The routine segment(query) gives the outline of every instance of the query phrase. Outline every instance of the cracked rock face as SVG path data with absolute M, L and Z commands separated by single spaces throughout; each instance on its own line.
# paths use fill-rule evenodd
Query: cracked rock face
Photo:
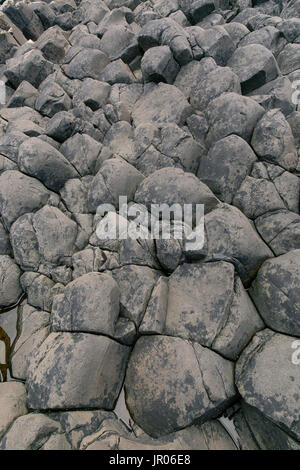
M 131 355 L 127 371 L 125 386 L 128 407 L 136 422 L 149 434 L 155 437 L 166 434 L 189 425 L 197 419 L 203 420 L 216 416 L 233 400 L 236 393 L 233 378 L 233 363 L 224 359 L 208 349 L 196 344 L 176 338 L 161 335 L 139 338 Z
M 300 71 L 300 0 L 170 0 L 59 0 L 55 1 L 1 0 L 0 13 L 0 450 L 300 450 L 300 132 L 299 89 Z
M 297 365 L 288 360 L 290 353 L 292 338 L 286 335 L 279 334 L 269 330 L 262 330 L 253 340 L 241 356 L 237 364 L 236 375 L 237 385 L 240 392 L 247 404 L 254 406 L 273 422 L 278 424 L 283 430 L 287 429 L 292 438 L 299 440 L 300 431 L 298 397 L 299 390 L 298 383 L 296 376 L 297 372 Z M 272 376 L 270 364 L 274 361 L 274 357 L 278 372 L 276 379 Z M 282 364 L 287 364 L 283 368 Z M 271 394 L 267 399 L 266 394 L 269 395 Z

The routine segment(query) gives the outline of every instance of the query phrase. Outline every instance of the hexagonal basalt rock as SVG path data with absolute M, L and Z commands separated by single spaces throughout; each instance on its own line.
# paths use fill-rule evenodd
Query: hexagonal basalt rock
M 43 414 L 35 413 L 30 413 L 15 420 L 11 427 L 0 443 L 0 450 L 30 450 L 47 449 L 48 445 L 51 451 L 51 442 L 54 437 L 54 448 L 57 448 L 61 450 L 70 450 L 70 445 L 66 440 L 65 436 L 62 434 L 60 424 Z
M 18 328 L 18 336 L 11 350 L 10 356 L 11 372 L 13 377 L 20 380 L 26 380 L 27 374 L 28 364 L 34 349 L 39 347 L 46 338 L 50 332 L 50 315 L 48 312 L 37 310 L 26 303 L 21 305 L 19 313 Z
M 237 386 L 246 403 L 256 408 L 260 411 L 295 439 L 300 441 L 300 423 L 299 396 L 300 376 L 298 371 L 299 365 L 297 362 L 295 347 L 295 338 L 289 336 L 276 333 L 269 330 L 264 330 L 257 334 L 249 345 L 244 351 L 237 363 L 236 372 L 236 380 Z
M 43 184 L 36 179 L 28 176 L 16 170 L 9 170 L 0 175 L 0 210 L 2 218 L 8 229 L 11 225 L 20 215 L 39 209 L 49 201 L 50 194 Z
M 120 289 L 120 299 L 122 316 L 132 320 L 138 327 L 141 322 L 153 289 L 159 276 L 159 272 L 144 266 L 127 265 L 119 269 L 114 269 L 112 273 L 113 276 Z
M 261 159 L 277 164 L 289 171 L 296 169 L 298 162 L 298 157 L 292 133 L 289 124 L 282 113 L 276 109 L 268 112 L 259 120 L 254 130 L 253 135 L 251 140 L 251 144 L 254 150 Z
M 36 235 L 41 256 L 46 261 L 55 263 L 60 259 L 71 256 L 75 248 L 74 246 L 77 234 L 77 224 L 69 218 L 58 209 L 50 206 L 45 206 L 33 216 L 33 227 Z
M 182 125 L 188 116 L 192 114 L 193 111 L 182 92 L 177 87 L 167 84 L 161 83 L 157 85 L 153 84 L 148 84 L 145 88 L 144 94 L 137 102 L 134 108 L 132 115 L 133 120 L 136 126 L 142 123 L 148 122 L 165 123 L 170 122 Z
M 163 18 L 161 19 L 156 19 L 147 23 L 140 31 L 138 37 L 138 42 L 141 48 L 145 51 L 152 47 L 163 45 L 169 46 L 173 53 L 175 59 L 181 66 L 192 60 L 192 53 L 191 46 L 185 31 L 179 24 L 170 18 Z
M 225 93 L 215 99 L 208 105 L 206 112 L 210 128 L 207 137 L 207 144 L 210 146 L 219 140 L 231 134 L 235 134 L 243 138 L 244 140 L 249 141 L 252 135 L 253 129 L 257 122 L 262 116 L 264 114 L 264 110 L 260 105 L 250 98 L 239 95 L 235 93 Z
M 6 255 L 0 255 L 0 307 L 5 307 L 16 304 L 20 297 L 22 290 L 20 283 L 20 279 L 21 271 L 17 265 L 10 256 Z
M 164 168 L 155 172 L 143 180 L 141 184 L 139 185 L 135 194 L 135 202 L 146 205 L 150 210 L 151 204 L 179 204 L 183 207 L 184 204 L 204 204 L 204 211 L 208 212 L 217 206 L 219 201 L 205 184 L 200 181 L 192 173 L 186 173 L 179 169 L 171 168 Z
M 68 179 L 78 176 L 78 174 L 76 170 L 62 154 L 52 146 L 38 138 L 34 137 L 27 140 L 20 146 L 19 151 L 18 161 L 20 168 L 23 172 L 35 177 L 47 186 L 51 190 L 56 191 L 60 189 Z
M 45 59 L 42 54 L 40 50 L 31 50 L 22 55 L 16 56 L 10 59 L 7 63 L 7 67 L 5 73 L 8 79 L 16 88 L 25 80 L 35 87 L 38 87 L 47 76 L 52 73 L 54 68 L 52 63 Z
M 15 382 L 11 381 L 9 382 L 0 384 L 0 415 L 1 419 L 0 423 L 0 438 L 2 438 L 5 433 L 17 417 L 27 414 L 26 399 L 26 389 L 23 383 Z
M 262 178 L 253 178 L 247 175 L 234 197 L 232 203 L 237 207 L 250 219 L 255 218 L 263 214 L 277 210 L 284 209 L 285 205 L 277 191 L 275 185 L 271 182 Z
M 199 343 L 203 346 L 209 347 L 228 359 L 235 360 L 249 341 L 255 332 L 263 328 L 264 324 L 255 309 L 239 278 L 234 276 L 234 265 L 221 261 L 204 264 L 192 265 L 185 264 L 176 269 L 169 279 L 168 299 L 164 333 L 172 336 L 176 336 Z
M 8 234 L 2 224 L 0 222 L 0 255 L 5 254 L 10 254 L 11 250 L 9 238 Z
M 200 180 L 204 182 L 214 193 L 218 197 L 223 201 L 230 204 L 234 195 L 246 176 L 250 173 L 253 164 L 257 158 L 249 144 L 237 135 L 232 134 L 217 142 L 211 147 L 208 153 L 202 156 L 197 174 Z
M 207 214 L 204 221 L 205 233 L 204 245 L 201 249 L 190 247 L 186 244 L 184 249 L 187 259 L 196 259 L 206 261 L 225 260 L 233 263 L 243 283 L 249 286 L 263 261 L 273 256 L 272 252 L 260 237 L 246 216 L 235 207 L 224 204 Z M 191 234 L 191 240 L 193 239 Z
M 108 417 L 102 421 L 100 428 L 97 432 L 84 438 L 81 443 L 80 449 L 91 450 L 144 450 L 165 450 L 185 450 L 189 449 L 200 450 L 235 450 L 236 446 L 222 424 L 217 420 L 211 420 L 206 422 L 201 425 L 194 425 L 181 430 L 156 439 L 142 432 L 136 435 L 136 430 L 129 432 L 127 427 L 121 422 L 112 417 Z
M 191 90 L 191 102 L 192 106 L 201 111 L 205 111 L 210 102 L 215 98 L 226 92 L 234 92 L 238 94 L 241 93 L 240 81 L 237 75 L 228 67 L 216 67 L 202 75 L 195 77 L 196 83 Z
M 0 450 L 113 450 L 300 449 L 299 381 L 300 341 L 300 113 L 299 109 L 300 49 L 300 0 L 44 0 L 0 0 L 0 204 L 0 380 L 19 380 L 0 384 Z
M 60 151 L 63 155 L 77 171 L 79 176 L 83 177 L 87 175 L 94 174 L 95 170 L 96 163 L 100 153 L 101 149 L 101 143 L 98 142 L 90 136 L 86 134 L 77 133 L 66 140 L 64 142 L 60 147 Z
M 300 336 L 300 259 L 300 250 L 295 250 L 273 259 L 265 262 L 260 269 L 256 278 L 251 288 L 251 296 L 257 307 L 267 326 L 277 331 L 291 335 Z
M 294 213 L 286 210 L 281 211 L 277 211 L 265 214 L 259 217 L 255 220 L 256 229 L 261 236 L 270 247 L 277 257 L 292 250 L 300 249 L 300 216 Z
M 109 65 L 109 60 L 106 55 L 102 52 L 98 50 L 92 49 L 86 49 L 78 47 L 74 47 L 69 49 L 64 59 L 64 64 L 62 68 L 64 72 L 69 78 L 74 79 L 82 79 L 87 78 L 100 79 L 101 74 L 108 63 Z
M 112 277 L 106 274 L 94 273 L 88 273 L 67 285 L 64 293 L 55 297 L 51 315 L 53 331 L 81 331 L 93 333 L 100 333 L 112 336 L 114 333 L 116 320 L 119 314 L 119 289 Z
M 300 450 L 300 443 L 297 441 L 281 428 L 255 407 L 248 405 L 244 402 L 242 402 L 242 408 L 241 413 L 244 418 L 246 426 L 249 430 L 252 436 L 255 436 L 254 446 L 256 442 L 261 450 Z M 234 421 L 235 426 L 237 426 L 235 419 Z
M 138 170 L 121 158 L 112 158 L 105 161 L 101 166 L 98 172 L 94 178 L 89 189 L 88 198 L 89 207 L 91 212 L 96 212 L 97 208 L 102 204 L 112 204 L 116 207 L 119 207 L 119 196 L 126 196 L 129 202 L 132 200 L 136 189 L 143 179 L 143 175 Z
M 249 44 L 237 49 L 229 60 L 227 64 L 238 76 L 240 79 L 242 92 L 246 94 L 274 79 L 278 76 L 279 72 L 278 66 L 274 56 L 267 48 L 260 44 Z
M 29 368 L 28 377 L 28 398 L 27 403 L 29 408 L 38 409 L 98 408 L 113 409 L 120 391 L 125 373 L 126 363 L 130 349 L 106 337 L 83 333 L 51 333 L 32 357 Z
M 233 378 L 233 363 L 196 343 L 192 343 L 178 338 L 154 335 L 147 337 L 142 337 L 137 341 L 129 361 L 125 382 L 126 400 L 129 410 L 135 421 L 149 434 L 154 437 L 169 433 L 184 427 L 196 421 L 204 421 L 219 414 L 235 399 L 236 393 Z
M 149 49 L 143 57 L 141 64 L 141 68 L 143 75 L 144 81 L 147 82 L 153 81 L 154 82 L 165 82 L 171 84 L 174 80 L 180 68 L 174 59 L 171 51 L 168 46 L 160 46 L 158 47 Z

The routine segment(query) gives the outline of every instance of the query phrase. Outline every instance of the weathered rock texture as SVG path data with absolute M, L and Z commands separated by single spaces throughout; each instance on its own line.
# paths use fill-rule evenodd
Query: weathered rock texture
M 11 379 L 0 384 L 0 449 L 178 450 L 187 449 L 300 449 L 300 110 L 300 0 L 150 0 L 57 0 L 53 1 L 1 0 L 0 18 L 0 380 Z M 131 418 L 130 428 L 116 416 L 123 395 Z M 18 330 L 11 342 L 1 318 Z M 10 309 L 18 304 L 17 323 Z

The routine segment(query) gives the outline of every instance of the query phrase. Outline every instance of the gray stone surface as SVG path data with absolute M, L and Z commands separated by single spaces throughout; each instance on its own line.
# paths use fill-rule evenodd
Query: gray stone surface
M 101 74 L 99 78 L 101 80 L 108 83 L 108 84 L 112 85 L 116 83 L 121 83 L 130 84 L 136 81 L 135 77 L 128 65 L 121 60 L 123 59 L 119 59 L 112 62 L 106 66 L 104 70 Z
M 256 43 L 242 46 L 237 49 L 229 60 L 227 64 L 236 73 L 240 80 L 242 92 L 246 94 L 252 91 L 277 77 L 279 73 L 278 66 L 274 56 L 267 48 L 260 44 Z
M 132 45 L 135 41 L 135 34 L 130 28 L 125 20 L 123 24 L 116 25 L 112 25 L 108 28 L 106 30 L 102 36 L 99 45 L 99 49 L 105 53 L 110 60 L 113 60 L 126 57 L 126 49 Z M 100 35 L 100 32 L 97 34 Z
M 239 278 L 234 275 L 234 265 L 221 261 L 204 264 L 192 265 L 185 264 L 176 269 L 169 279 L 168 298 L 164 333 L 172 336 L 176 336 L 199 343 L 216 351 L 228 359 L 235 360 L 256 331 L 263 328 L 264 324 L 255 309 Z
M 193 107 L 201 111 L 205 111 L 210 101 L 226 92 L 230 92 L 241 93 L 240 81 L 238 75 L 228 67 L 217 67 L 205 73 L 203 77 L 197 74 L 197 83 L 191 90 L 191 103 Z
M 174 83 L 183 93 L 188 99 L 191 97 L 192 89 L 194 93 L 196 87 L 201 86 L 202 80 L 206 80 L 207 74 L 211 72 L 217 68 L 216 62 L 210 57 L 205 57 L 200 61 L 194 60 L 183 66 L 181 68 L 178 74 Z
M 299 411 L 298 400 L 299 382 L 298 365 L 292 362 L 292 356 L 293 352 L 292 345 L 295 338 L 277 333 L 268 330 L 264 330 L 256 335 L 250 344 L 244 351 L 237 364 L 236 373 L 236 381 L 239 391 L 248 405 L 255 407 L 260 411 L 268 418 L 289 434 L 294 439 L 299 440 Z
M 164 332 L 167 312 L 168 298 L 168 282 L 166 278 L 160 277 L 152 291 L 142 322 L 138 331 L 142 334 L 160 334 Z
M 70 46 L 68 41 L 61 28 L 57 26 L 54 26 L 47 29 L 39 38 L 34 45 L 43 53 L 43 55 L 46 59 L 56 64 L 62 62 L 67 51 Z
M 110 92 L 110 87 L 108 83 L 104 82 L 100 82 L 91 78 L 86 78 L 82 82 L 73 96 L 73 104 L 76 106 L 80 106 L 81 102 L 88 106 L 94 111 L 102 107 L 106 103 L 108 96 Z
M 129 203 L 133 198 L 136 190 L 138 186 L 144 178 L 142 174 L 131 165 L 121 158 L 113 158 L 105 161 L 101 166 L 99 171 L 92 181 L 88 196 L 89 206 L 92 211 L 96 211 L 99 205 L 107 203 L 112 204 L 116 207 L 119 207 L 119 196 L 127 196 Z
M 67 286 L 64 293 L 57 296 L 54 299 L 51 316 L 52 328 L 53 331 L 80 331 L 92 333 L 98 333 L 106 335 L 113 336 L 116 322 L 119 314 L 119 299 L 120 295 L 118 286 L 111 276 L 94 272 L 96 273 L 89 273 L 79 277 Z
M 281 43 L 280 27 L 275 27 L 271 25 L 262 27 L 258 30 L 254 30 L 241 39 L 240 44 L 239 42 L 239 47 L 241 47 L 252 44 L 258 44 L 263 46 L 270 50 L 275 56 L 279 49 L 280 51 Z
M 276 331 L 296 336 L 300 336 L 299 312 L 299 287 L 300 265 L 300 250 L 294 250 L 271 260 L 265 262 L 260 269 L 251 289 L 251 296 L 257 307 L 267 326 Z
M 0 385 L 0 450 L 150 450 L 154 451 L 211 450 L 299 449 L 299 362 L 300 358 L 299 295 L 300 208 L 300 129 L 299 94 L 300 0 L 67 0 L 0 0 L 0 380 L 12 380 Z
M 101 150 L 101 144 L 94 139 L 90 135 L 77 133 L 69 137 L 60 147 L 60 151 L 63 155 L 68 161 L 76 170 L 78 174 L 75 176 L 85 176 L 95 173 L 96 163 Z
M 180 68 L 179 66 L 173 57 L 171 50 L 168 46 L 160 46 L 148 49 L 144 55 L 141 64 L 141 69 L 143 76 L 145 82 L 164 82 L 172 84 Z
M 27 39 L 36 40 L 43 32 L 43 27 L 41 22 L 39 18 L 27 3 L 21 3 L 14 0 L 6 1 L 2 7 L 2 12 L 6 14 L 9 18 L 23 33 Z
M 18 321 L 18 335 L 11 351 L 10 362 L 11 360 L 12 375 L 15 379 L 26 380 L 27 376 L 28 365 L 35 348 L 39 348 L 50 332 L 50 316 L 48 312 L 43 311 L 39 311 L 27 304 L 21 305 Z
M 208 29 L 204 29 L 198 26 L 188 28 L 190 35 L 190 40 L 192 47 L 194 59 L 199 60 L 204 55 L 213 58 L 219 66 L 224 66 L 233 53 L 235 48 L 234 44 L 230 36 L 222 26 L 218 25 Z
M 300 45 L 298 44 L 288 44 L 280 54 L 279 53 L 278 60 L 278 65 L 282 74 L 285 75 L 295 71 L 299 69 L 300 65 L 299 59 L 299 55 Z
M 262 116 L 264 112 L 263 108 L 253 100 L 247 97 L 241 96 L 235 93 L 225 93 L 222 95 L 214 99 L 209 105 L 206 110 L 207 117 L 210 128 L 207 137 L 207 144 L 210 146 L 219 140 L 231 134 L 235 134 L 243 138 L 244 140 L 249 141 L 251 137 L 254 128 L 257 122 Z
M 116 421 L 115 415 L 111 412 L 100 410 L 82 411 L 78 411 L 54 412 L 50 414 L 51 418 L 52 419 L 60 423 L 62 429 L 67 439 L 71 444 L 73 449 L 79 449 L 81 443 L 86 437 L 94 434 L 102 425 L 107 420 L 112 420 Z
M 81 178 L 69 179 L 64 186 L 60 191 L 61 197 L 69 211 L 75 213 L 79 213 L 84 214 L 88 213 L 88 207 L 87 198 L 89 187 L 93 177 L 91 175 Z
M 222 201 L 230 204 L 238 189 L 246 177 L 250 173 L 253 164 L 256 160 L 256 155 L 246 141 L 234 134 L 232 134 L 218 141 L 212 146 L 207 154 L 202 156 L 197 175 Z
M 16 131 L 15 131 L 0 137 L 0 147 L 1 155 L 6 157 L 13 162 L 17 162 L 18 154 L 18 148 L 21 143 L 27 139 L 27 137 L 22 132 Z
M 51 333 L 32 357 L 30 362 L 28 380 L 28 407 L 35 409 L 96 408 L 113 409 L 119 394 L 122 385 L 129 348 L 121 345 L 106 337 L 82 333 Z
M 175 59 L 181 66 L 192 60 L 193 57 L 190 43 L 188 37 L 188 35 L 180 25 L 170 18 L 164 18 L 162 19 L 154 19 L 153 21 L 149 21 L 140 31 L 138 37 L 138 42 L 141 48 L 145 51 L 150 48 L 161 45 L 169 46 L 173 53 Z
M 257 218 L 255 222 L 256 228 L 261 236 L 270 247 L 277 257 L 278 256 L 293 250 L 300 248 L 299 232 L 300 228 L 300 217 L 292 212 L 285 210 L 280 211 L 276 211 L 272 213 L 263 215 Z
M 33 306 L 39 309 L 49 312 L 51 311 L 54 293 L 53 290 L 54 286 L 54 282 L 45 275 L 34 272 L 25 272 L 21 278 L 21 282 L 23 289 L 26 293 L 29 305 Z
M 9 81 L 16 87 L 17 87 L 25 80 L 37 88 L 48 75 L 53 72 L 53 64 L 49 61 L 44 58 L 40 50 L 30 50 L 22 56 L 16 56 L 12 58 L 7 62 L 7 66 L 5 72 L 4 72 Z
M 275 185 L 271 182 L 262 178 L 253 178 L 247 175 L 234 197 L 232 203 L 242 211 L 249 219 L 254 219 L 263 214 L 277 210 L 284 209 L 285 205 L 277 191 Z
M 0 412 L 1 419 L 0 424 L 0 440 L 6 432 L 14 421 L 16 419 L 20 416 L 27 414 L 26 399 L 26 390 L 24 385 L 20 382 L 10 381 L 12 382 L 0 383 L 0 405 L 1 403 Z
M 45 206 L 36 213 L 33 219 L 33 225 L 36 235 L 38 241 L 39 249 L 42 258 L 47 262 L 53 262 L 72 255 L 74 249 L 74 245 L 77 233 L 77 224 L 69 218 L 58 209 L 50 206 Z
M 0 223 L 0 254 L 3 255 L 9 255 L 11 252 L 11 248 L 9 238 L 9 236 L 2 223 Z
M 127 161 L 128 163 L 133 164 L 136 162 L 136 151 L 134 139 L 134 129 L 127 120 L 121 120 L 113 123 L 106 133 L 103 140 L 103 147 L 97 163 L 97 169 L 102 162 L 111 156 L 118 156 Z
M 49 81 L 50 82 L 46 82 L 40 86 L 39 91 L 40 93 L 35 102 L 35 109 L 43 115 L 52 118 L 57 112 L 64 111 L 68 111 L 71 107 L 71 100 L 69 96 L 65 92 L 57 83 Z
M 69 49 L 69 50 L 64 59 L 64 64 L 62 67 L 62 69 L 69 78 L 83 79 L 86 78 L 100 79 L 100 76 L 106 66 L 110 62 L 106 55 L 102 52 L 98 50 L 92 49 L 87 49 L 78 47 Z
M 141 125 L 136 128 L 133 136 L 134 140 L 133 145 L 133 151 L 137 157 L 137 167 L 147 176 L 154 172 L 153 168 L 158 169 L 170 166 L 176 166 L 190 172 L 195 173 L 199 165 L 200 158 L 203 157 L 204 151 L 202 144 L 197 142 L 195 138 L 189 133 L 187 129 L 181 129 L 178 125 L 173 123 L 158 125 L 147 123 Z M 154 161 L 155 153 L 157 156 L 157 168 Z
M 277 78 L 267 83 L 266 84 L 250 93 L 249 92 L 249 97 L 254 96 L 264 107 L 268 111 L 274 108 L 278 108 L 288 118 L 295 109 L 295 103 L 292 102 L 291 97 L 293 93 L 293 89 L 291 81 L 286 77 L 280 76 Z
M 63 142 L 70 137 L 74 132 L 76 127 L 75 118 L 71 113 L 65 111 L 61 111 L 53 116 L 47 123 L 46 128 L 46 134 L 50 137 L 58 141 L 59 142 Z
M 28 212 L 38 209 L 47 203 L 50 196 L 49 191 L 36 179 L 23 174 L 20 171 L 5 171 L 0 177 L 0 199 L 1 215 L 5 225 L 9 228 L 14 221 L 20 216 Z
M 31 213 L 25 214 L 17 219 L 14 223 L 11 228 L 10 234 L 12 247 L 15 260 L 22 268 L 22 269 L 37 270 L 39 266 L 40 262 L 40 256 L 38 243 L 37 239 L 36 234 L 33 227 L 33 219 L 34 215 Z
M 297 442 L 288 434 L 280 428 L 272 421 L 270 420 L 256 408 L 243 403 L 243 407 L 242 407 L 244 418 L 250 431 L 255 438 L 255 440 L 258 444 L 261 450 L 300 450 L 299 442 Z
M 55 448 L 59 450 L 69 450 L 70 446 L 61 433 L 59 433 L 60 429 L 60 425 L 56 422 L 43 414 L 37 414 L 31 413 L 24 416 L 18 417 L 0 443 L 1 450 L 35 450 L 42 449 L 43 447 L 47 448 L 47 443 L 56 436 Z
M 125 385 L 127 406 L 138 425 L 151 436 L 156 437 L 169 433 L 193 423 L 196 419 L 204 421 L 213 416 L 218 415 L 235 396 L 236 392 L 233 380 L 233 364 L 210 350 L 199 345 L 173 337 L 152 335 L 148 337 L 143 337 L 138 340 L 131 355 L 126 376 Z
M 206 261 L 217 260 L 223 260 L 233 262 L 243 283 L 247 285 L 251 282 L 256 275 L 258 269 L 265 260 L 273 256 L 272 252 L 260 237 L 246 216 L 236 208 L 225 204 L 206 215 L 204 223 L 206 236 L 204 243 L 203 248 L 199 250 L 186 247 L 186 255 L 187 259 L 198 259 Z
M 14 93 L 10 99 L 7 104 L 8 107 L 19 107 L 28 106 L 33 108 L 37 97 L 38 93 L 37 89 L 28 82 L 24 80 L 25 81 L 21 82 L 17 89 Z
M 298 157 L 291 129 L 288 122 L 280 111 L 275 109 L 268 112 L 260 119 L 255 127 L 251 141 L 251 144 L 254 150 L 260 158 L 279 165 L 288 170 L 293 170 L 297 167 Z
M 218 204 L 218 200 L 213 194 L 207 186 L 190 173 L 184 173 L 181 169 L 165 168 L 155 172 L 144 180 L 139 186 L 135 194 L 135 201 L 145 205 L 150 209 L 150 204 L 169 204 L 170 206 L 175 203 L 180 204 L 204 204 L 204 211 L 208 212 L 215 208 Z
M 137 101 L 135 108 L 132 114 L 133 120 L 136 126 L 146 122 L 164 123 L 169 122 L 183 125 L 187 117 L 192 113 L 192 109 L 182 93 L 174 85 L 162 84 L 156 85 L 148 85 L 145 89 L 144 95 Z
M 133 321 L 138 327 L 142 320 L 153 289 L 159 276 L 158 272 L 147 267 L 131 265 L 113 270 L 112 274 L 120 289 L 120 294 L 121 312 L 123 316 Z
M 0 255 L 0 280 L 1 278 L 0 287 L 0 307 L 7 307 L 15 304 L 19 299 L 22 292 L 20 282 L 20 278 L 21 272 L 18 266 L 10 256 L 6 255 Z
M 186 15 L 192 22 L 197 23 L 207 16 L 215 9 L 215 5 L 213 1 L 205 0 L 198 0 L 194 1 L 188 0 L 180 0 L 179 4 L 183 11 Z
M 173 450 L 177 451 L 182 450 L 236 450 L 234 443 L 225 429 L 218 420 L 210 420 L 200 426 L 198 425 L 190 426 L 184 429 L 156 439 L 151 437 L 139 429 L 135 429 L 131 432 L 119 421 L 109 417 L 102 421 L 100 428 L 94 433 L 86 437 L 82 440 L 80 448 L 86 450 L 121 450 L 132 451 L 136 450 L 153 451 L 158 450 L 167 451 Z
M 30 139 L 27 139 L 19 148 L 18 162 L 21 170 L 25 173 L 38 179 L 50 189 L 56 191 L 60 189 L 68 179 L 78 176 L 77 172 L 64 156 L 51 145 L 34 137 Z
M 244 24 L 233 21 L 232 22 L 224 24 L 223 26 L 226 31 L 227 31 L 236 46 L 239 43 L 242 38 L 246 36 L 249 32 L 248 28 L 244 25 Z

